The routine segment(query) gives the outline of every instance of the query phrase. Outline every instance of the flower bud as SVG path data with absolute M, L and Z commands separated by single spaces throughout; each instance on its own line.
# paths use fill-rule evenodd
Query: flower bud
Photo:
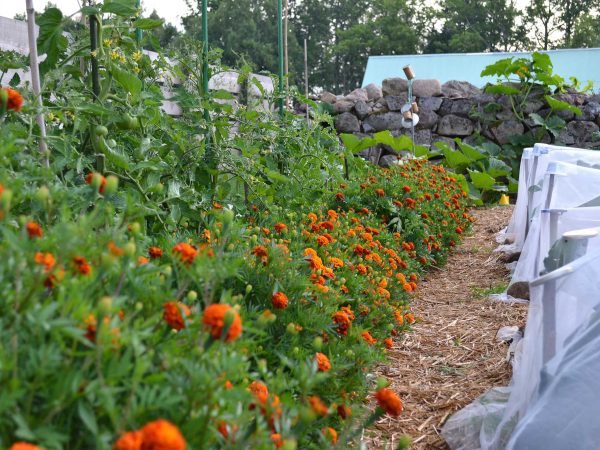
M 106 315 L 110 315 L 112 312 L 113 302 L 112 297 L 109 296 L 105 296 L 101 298 L 99 307 L 100 309 L 101 314 Z
M 46 204 L 50 196 L 50 192 L 47 186 L 41 186 L 37 191 L 35 195 L 36 200 L 42 204 Z
M 190 290 L 187 295 L 187 299 L 191 302 L 197 300 L 198 296 L 197 292 L 193 290 Z
M 320 336 L 314 338 L 312 344 L 314 349 L 317 350 L 321 350 L 323 344 L 323 340 Z
M 129 257 L 133 257 L 135 254 L 136 250 L 136 246 L 134 242 L 132 241 L 130 241 L 124 245 L 123 248 L 125 255 L 127 255 Z

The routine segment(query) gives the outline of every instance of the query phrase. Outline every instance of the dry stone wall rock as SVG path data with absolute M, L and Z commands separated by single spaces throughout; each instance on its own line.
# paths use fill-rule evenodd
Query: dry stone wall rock
M 588 95 L 572 91 L 554 97 L 560 100 L 565 101 L 580 108 L 583 115 L 579 116 L 568 110 L 551 111 L 541 92 L 533 92 L 522 106 L 519 118 L 514 115 L 512 99 L 506 95 L 490 94 L 465 81 L 449 81 L 441 85 L 438 80 L 416 80 L 412 84 L 413 99 L 418 105 L 419 122 L 414 131 L 414 140 L 418 145 L 433 146 L 440 141 L 454 148 L 456 137 L 472 142 L 485 138 L 501 146 L 510 143 L 513 136 L 537 136 L 539 141 L 594 148 L 600 148 L 600 140 L 596 137 L 600 127 L 600 94 Z M 360 136 L 369 135 L 380 131 L 389 130 L 395 135 L 403 134 L 412 136 L 412 131 L 403 127 L 401 110 L 408 102 L 408 82 L 403 76 L 384 79 L 381 87 L 371 83 L 344 96 L 325 92 L 320 95 L 320 100 L 333 106 L 336 130 L 341 133 L 353 133 Z M 550 114 L 555 114 L 565 121 L 565 126 L 557 138 L 542 130 L 537 122 L 528 116 L 533 113 L 545 118 Z M 380 164 L 392 164 L 396 155 L 388 153 L 392 150 L 379 146 L 364 152 L 363 157 Z

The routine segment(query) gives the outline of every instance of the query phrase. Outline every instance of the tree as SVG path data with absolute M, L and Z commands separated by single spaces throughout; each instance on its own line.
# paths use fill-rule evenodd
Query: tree
M 425 53 L 454 53 L 497 51 L 508 51 L 521 49 L 526 46 L 528 41 L 525 29 L 520 25 L 521 19 L 521 13 L 516 7 L 514 0 L 443 0 L 440 5 L 441 8 L 438 13 L 438 18 L 443 24 L 441 30 L 431 29 Z
M 160 48 L 165 48 L 174 41 L 178 34 L 178 32 L 175 26 L 169 23 L 165 23 L 163 20 L 163 24 L 160 27 L 154 28 L 149 31 L 153 36 L 158 44 Z M 151 19 L 159 20 L 162 19 L 154 9 L 148 17 Z M 145 46 L 146 49 L 151 50 L 157 50 L 151 42 Z

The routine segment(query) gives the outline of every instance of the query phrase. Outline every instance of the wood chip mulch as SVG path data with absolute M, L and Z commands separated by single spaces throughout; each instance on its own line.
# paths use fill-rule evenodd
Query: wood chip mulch
M 504 326 L 525 326 L 527 304 L 509 304 L 488 299 L 489 290 L 501 290 L 509 280 L 507 270 L 499 259 L 501 254 L 492 252 L 497 245 L 494 239 L 496 233 L 508 223 L 513 207 L 499 207 L 475 209 L 472 213 L 476 219 L 472 232 L 450 256 L 446 265 L 440 270 L 432 271 L 422 280 L 411 304 L 416 317 L 422 320 L 414 326 L 414 332 L 404 334 L 398 337 L 389 353 L 389 362 L 378 368 L 377 375 L 386 377 L 391 383 L 390 388 L 399 394 L 404 404 L 404 412 L 397 418 L 385 417 L 363 433 L 362 448 L 386 450 L 395 449 L 401 436 L 408 435 L 412 440 L 411 449 L 449 449 L 440 433 L 440 429 L 449 416 L 466 405 L 493 386 L 508 385 L 511 375 L 511 366 L 506 360 L 508 345 L 495 339 L 498 329 Z

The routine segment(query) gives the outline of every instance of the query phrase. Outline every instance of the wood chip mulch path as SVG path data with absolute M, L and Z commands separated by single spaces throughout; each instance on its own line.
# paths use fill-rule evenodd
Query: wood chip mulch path
M 422 320 L 414 326 L 414 332 L 404 334 L 398 337 L 389 353 L 389 362 L 379 367 L 376 374 L 390 379 L 392 389 L 400 395 L 404 404 L 404 412 L 397 418 L 384 417 L 362 435 L 363 449 L 395 450 L 400 436 L 409 435 L 412 440 L 411 449 L 449 449 L 439 432 L 447 418 L 493 386 L 507 385 L 511 376 L 511 366 L 506 360 L 508 345 L 496 340 L 497 330 L 504 326 L 524 326 L 527 308 L 526 304 L 509 304 L 487 299 L 489 292 L 505 286 L 508 281 L 508 273 L 503 263 L 499 261 L 500 253 L 492 253 L 497 244 L 494 239 L 496 233 L 508 223 L 513 207 L 499 207 L 472 210 L 476 220 L 472 231 L 450 256 L 447 263 L 442 269 L 430 272 L 421 282 L 412 303 L 413 313 Z

